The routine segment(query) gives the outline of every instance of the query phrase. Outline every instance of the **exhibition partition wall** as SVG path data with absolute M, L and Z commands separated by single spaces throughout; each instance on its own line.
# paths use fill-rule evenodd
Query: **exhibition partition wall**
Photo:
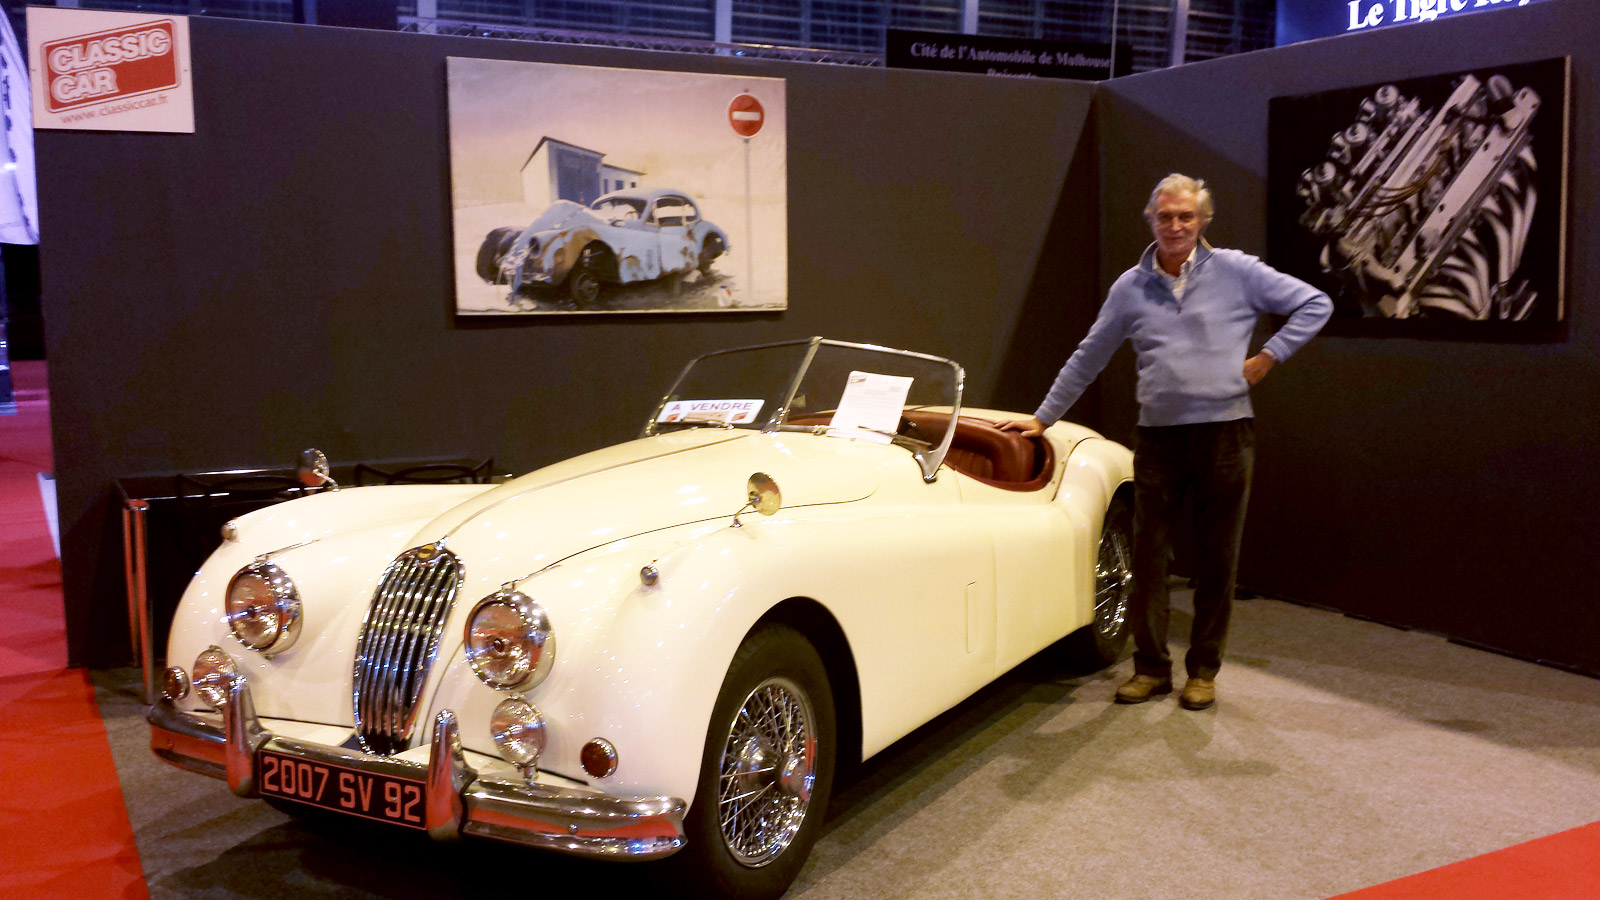
M 1600 141 L 1600 24 L 1592 0 L 1553 1 L 1285 47 L 1092 85 L 593 49 L 194 18 L 196 132 L 192 135 L 38 132 L 42 254 L 71 662 L 110 665 L 126 660 L 120 537 L 111 482 L 116 476 L 283 464 L 312 444 L 339 460 L 493 456 L 519 471 L 631 436 L 685 358 L 718 347 L 819 334 L 949 355 L 967 365 L 969 402 L 1030 410 L 1093 317 L 1102 291 L 1149 241 L 1139 213 L 1151 184 L 1173 169 L 1206 177 L 1218 194 L 1215 244 L 1266 252 L 1268 99 L 1559 56 L 1572 57 L 1569 207 L 1576 226 L 1597 201 L 1594 149 Z M 1565 336 L 1538 344 L 1320 337 L 1255 391 L 1261 443 L 1241 580 L 1249 588 L 1594 672 L 1600 670 L 1600 630 L 1587 563 L 1600 540 L 1600 325 L 1593 311 L 1600 258 L 1577 226 L 1567 252 Z M 473 320 L 455 317 L 445 62 L 450 55 L 787 78 L 789 308 L 778 312 Z M 1130 356 L 1125 349 L 1071 416 L 1131 442 L 1135 413 Z
M 317 446 L 339 461 L 495 456 L 498 467 L 521 471 L 633 436 L 685 360 L 710 349 L 818 334 L 948 355 L 966 365 L 971 402 L 1031 407 L 1096 309 L 1098 227 L 1091 85 L 664 54 L 200 18 L 192 19 L 195 133 L 37 132 L 43 240 L 41 248 L 71 664 L 105 666 L 127 661 L 122 543 L 112 480 L 121 476 L 289 465 L 302 447 Z M 788 308 L 783 312 L 471 319 L 455 316 L 445 59 L 456 56 L 787 78 Z M 508 122 L 520 113 L 515 95 L 503 98 Z
M 1102 280 L 1106 283 L 1145 246 L 1149 234 L 1137 216 L 1154 181 L 1175 168 L 1202 176 L 1215 188 L 1219 210 L 1210 234 L 1214 243 L 1262 254 L 1267 251 L 1268 98 L 1566 56 L 1572 59 L 1565 337 L 1538 343 L 1486 343 L 1398 338 L 1320 337 L 1254 391 L 1259 438 L 1256 479 L 1240 577 L 1244 587 L 1592 672 L 1600 672 L 1600 616 L 1595 615 L 1595 551 L 1600 535 L 1600 256 L 1585 224 L 1600 200 L 1595 150 L 1600 144 L 1600 17 L 1592 0 L 1555 1 L 1301 44 L 1116 80 L 1096 98 L 1102 157 Z M 1131 368 L 1124 359 L 1103 398 L 1112 434 L 1131 431 Z

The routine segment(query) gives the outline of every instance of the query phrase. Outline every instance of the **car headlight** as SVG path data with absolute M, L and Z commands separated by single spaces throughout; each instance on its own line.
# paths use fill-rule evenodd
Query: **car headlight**
M 546 729 L 544 720 L 538 709 L 521 698 L 511 697 L 501 702 L 493 712 L 490 724 L 492 737 L 503 758 L 531 777 L 546 743 Z
M 547 677 L 554 660 L 556 643 L 547 615 L 537 602 L 516 590 L 503 589 L 479 601 L 466 622 L 464 650 L 473 671 L 489 686 L 504 690 L 528 690 Z
M 227 653 L 213 645 L 199 654 L 193 666 L 193 686 L 196 694 L 211 709 L 220 711 L 226 706 L 232 686 L 240 677 L 237 667 Z
M 257 560 L 236 573 L 229 583 L 226 594 L 226 619 L 235 638 L 251 649 L 269 656 L 284 651 L 294 644 L 300 632 L 301 620 L 301 602 L 295 586 L 284 571 L 272 563 L 264 560 Z

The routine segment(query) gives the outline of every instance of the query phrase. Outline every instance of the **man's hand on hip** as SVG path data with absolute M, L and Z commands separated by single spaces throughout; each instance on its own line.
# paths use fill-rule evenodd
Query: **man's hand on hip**
M 1261 352 L 1247 359 L 1243 366 L 1243 375 L 1249 385 L 1253 386 L 1257 384 L 1277 362 L 1276 358 L 1265 352 Z

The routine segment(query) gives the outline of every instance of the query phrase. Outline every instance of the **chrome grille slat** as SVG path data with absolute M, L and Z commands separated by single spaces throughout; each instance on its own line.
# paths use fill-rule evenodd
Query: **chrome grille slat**
M 437 653 L 443 628 L 465 576 L 458 559 L 441 546 L 431 545 L 408 550 L 395 559 L 376 587 L 358 639 L 352 699 L 358 740 L 366 751 L 389 756 L 407 748 L 415 725 L 421 693 Z
M 401 619 L 402 608 L 411 592 L 409 584 L 417 578 L 419 570 L 413 567 L 401 567 L 402 557 L 385 574 L 374 597 L 372 606 L 369 610 L 369 619 L 375 618 L 371 625 L 364 627 L 361 644 L 361 659 L 364 665 L 365 677 L 357 681 L 358 723 L 377 723 L 380 717 L 382 685 L 387 681 L 386 672 L 390 658 L 389 649 L 395 623 Z
M 391 656 L 396 669 L 389 681 L 389 699 L 386 726 L 393 733 L 404 733 L 415 695 L 420 689 L 419 674 L 425 676 L 426 672 L 419 672 L 419 651 L 431 643 L 426 637 L 437 632 L 434 615 L 437 605 L 436 592 L 443 575 L 442 568 L 435 566 L 425 577 L 416 594 L 415 602 L 396 636 L 395 649 Z
M 437 569 L 410 569 L 400 581 L 394 595 L 394 605 L 390 623 L 383 632 L 381 653 L 386 670 L 373 698 L 376 705 L 373 721 L 376 727 L 389 734 L 397 734 L 400 729 L 394 713 L 395 707 L 401 700 L 395 688 L 396 682 L 404 676 L 405 669 L 400 660 L 400 648 L 425 601 L 428 577 Z

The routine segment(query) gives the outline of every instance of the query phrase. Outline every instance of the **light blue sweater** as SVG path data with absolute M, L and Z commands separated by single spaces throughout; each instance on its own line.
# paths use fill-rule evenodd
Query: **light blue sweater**
M 1308 341 L 1325 323 L 1333 310 L 1329 297 L 1315 287 L 1269 267 L 1258 258 L 1236 250 L 1214 249 L 1202 243 L 1197 249 L 1181 302 L 1155 270 L 1155 245 L 1147 248 L 1138 265 L 1126 271 L 1113 285 L 1094 325 L 1061 370 L 1035 415 L 1046 426 L 1058 420 L 1081 395 L 1125 339 L 1131 341 L 1137 357 L 1137 394 L 1141 426 L 1163 426 L 1236 420 L 1254 415 L 1242 366 L 1259 316 L 1265 313 L 1289 316 L 1287 322 L 1261 348 L 1281 363 Z

